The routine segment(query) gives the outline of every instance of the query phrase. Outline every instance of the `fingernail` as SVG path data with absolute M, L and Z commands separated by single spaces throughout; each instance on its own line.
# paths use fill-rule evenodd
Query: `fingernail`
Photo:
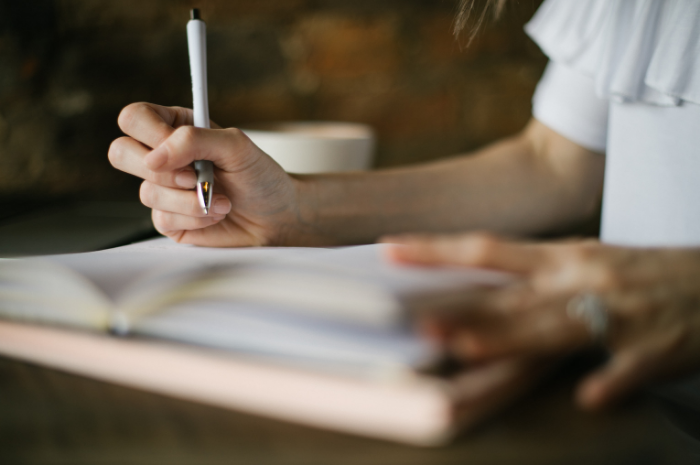
M 166 163 L 167 159 L 167 154 L 161 150 L 155 149 L 146 156 L 144 160 L 145 163 L 150 169 L 155 170 L 161 167 Z
M 226 214 L 230 212 L 231 208 L 231 202 L 227 199 L 217 199 L 214 203 L 212 207 L 212 211 L 217 214 Z
M 182 171 L 175 176 L 175 183 L 180 187 L 184 188 L 191 189 L 195 187 L 197 182 L 197 178 L 194 172 L 190 171 Z

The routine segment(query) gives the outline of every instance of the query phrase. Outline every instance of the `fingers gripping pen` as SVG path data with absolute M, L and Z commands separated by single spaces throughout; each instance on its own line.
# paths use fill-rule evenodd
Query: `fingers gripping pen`
M 200 18 L 199 9 L 192 9 L 191 18 L 187 25 L 188 47 L 192 82 L 193 102 L 194 126 L 202 128 L 210 128 L 209 111 L 208 106 L 206 42 L 206 25 Z M 205 160 L 194 161 L 194 166 L 197 176 L 197 193 L 200 204 L 207 216 L 211 206 L 211 201 L 213 194 L 214 175 L 212 162 Z

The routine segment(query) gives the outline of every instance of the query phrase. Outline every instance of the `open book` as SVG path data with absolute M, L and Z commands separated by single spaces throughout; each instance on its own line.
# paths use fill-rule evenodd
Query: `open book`
M 412 313 L 449 295 L 484 285 L 501 285 L 509 280 L 501 274 L 475 270 L 433 270 L 392 266 L 382 258 L 382 245 L 329 249 L 278 248 L 240 249 L 211 249 L 178 245 L 165 238 L 99 252 L 0 261 L 0 320 L 0 352 L 95 377 L 211 403 L 317 425 L 411 442 L 430 444 L 444 439 L 454 428 L 449 391 L 443 382 L 416 374 L 440 362 L 440 351 L 416 332 L 412 324 Z M 293 386 L 314 394 L 306 400 L 288 395 Z M 98 333 L 114 333 L 112 338 Z

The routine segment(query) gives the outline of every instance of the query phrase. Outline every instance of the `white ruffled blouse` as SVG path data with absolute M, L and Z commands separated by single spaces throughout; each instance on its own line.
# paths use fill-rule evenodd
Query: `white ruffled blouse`
M 662 106 L 677 106 L 684 100 L 700 105 L 700 0 L 551 0 L 544 3 L 526 27 L 528 33 L 551 59 L 565 64 L 594 79 L 597 96 L 623 101 L 642 102 Z
M 550 62 L 533 98 L 533 116 L 546 125 L 578 144 L 606 154 L 606 164 L 601 239 L 608 243 L 638 246 L 700 246 L 700 0 L 546 0 L 526 27 L 526 31 L 549 57 Z

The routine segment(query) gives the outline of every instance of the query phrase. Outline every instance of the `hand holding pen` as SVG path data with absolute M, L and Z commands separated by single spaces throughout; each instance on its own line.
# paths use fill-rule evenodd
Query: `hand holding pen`
M 141 203 L 151 208 L 154 226 L 162 234 L 182 243 L 222 247 L 273 245 L 300 243 L 299 208 L 306 191 L 300 180 L 287 174 L 282 168 L 250 141 L 244 133 L 234 128 L 222 129 L 214 123 L 209 123 L 206 84 L 206 63 L 204 25 L 195 12 L 188 24 L 188 34 L 193 83 L 194 110 L 178 107 L 168 107 L 147 103 L 134 103 L 124 108 L 118 118 L 119 127 L 127 136 L 116 139 L 110 147 L 108 156 L 114 167 L 143 179 L 140 192 Z M 217 189 L 213 191 L 214 165 L 216 165 Z

